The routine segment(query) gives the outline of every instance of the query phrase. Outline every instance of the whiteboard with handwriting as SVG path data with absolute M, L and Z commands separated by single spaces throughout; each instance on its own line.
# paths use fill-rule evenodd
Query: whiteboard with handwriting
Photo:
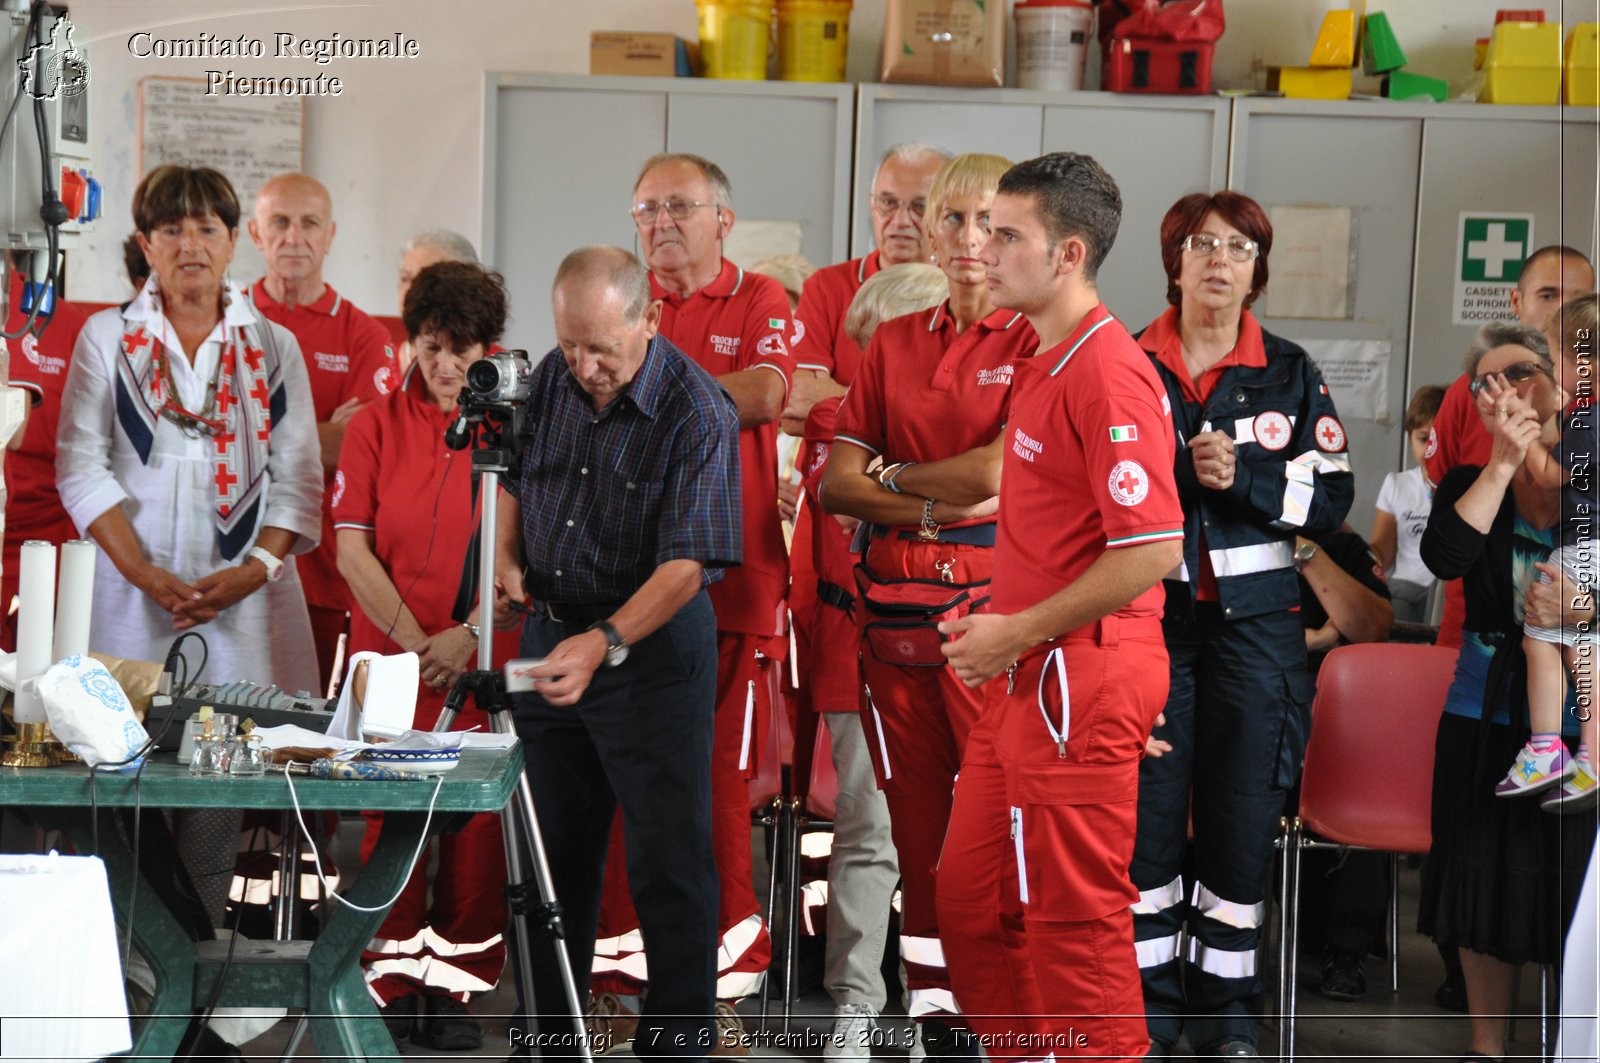
M 140 80 L 140 175 L 164 163 L 214 167 L 231 180 L 242 207 L 241 223 L 251 216 L 257 191 L 266 180 L 277 173 L 303 170 L 304 130 L 304 103 L 300 97 L 206 97 L 203 79 L 150 76 Z M 258 272 L 260 260 L 248 237 L 241 233 L 234 270 L 236 276 Z

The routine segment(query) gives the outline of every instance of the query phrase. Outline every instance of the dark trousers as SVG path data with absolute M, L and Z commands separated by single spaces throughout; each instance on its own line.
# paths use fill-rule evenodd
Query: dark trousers
M 711 1047 L 716 963 L 718 888 L 711 839 L 710 775 L 717 658 L 715 615 L 703 591 L 661 628 L 631 648 L 626 662 L 615 668 L 600 667 L 578 706 L 553 707 L 534 694 L 517 695 L 515 714 L 557 899 L 565 912 L 566 944 L 582 1006 L 586 1000 L 611 823 L 616 805 L 622 806 L 628 878 L 653 976 L 636 1037 L 635 1051 L 638 1056 L 705 1056 Z M 553 951 L 535 941 L 533 981 L 541 1032 L 565 1035 L 572 1029 Z M 523 656 L 540 657 L 586 625 L 565 625 L 541 616 L 526 621 L 520 646 Z
M 1150 1035 L 1170 1045 L 1187 1029 L 1190 1043 L 1199 1053 L 1231 1039 L 1255 1043 L 1261 988 L 1254 957 L 1264 916 L 1276 835 L 1287 792 L 1298 776 L 1308 728 L 1314 682 L 1306 670 L 1304 638 L 1298 615 L 1287 611 L 1227 621 L 1214 603 L 1199 603 L 1192 617 L 1168 617 L 1164 622 L 1172 679 L 1163 724 L 1154 733 L 1174 746 L 1164 757 L 1146 757 L 1140 767 L 1138 825 L 1131 875 L 1142 897 L 1134 909 L 1134 924 Z M 1193 862 L 1184 875 L 1185 844 L 1192 799 Z

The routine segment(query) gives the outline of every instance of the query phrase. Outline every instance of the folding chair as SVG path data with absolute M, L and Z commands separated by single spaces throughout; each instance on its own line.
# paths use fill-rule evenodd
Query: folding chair
M 782 988 L 784 1024 L 788 1025 L 795 996 L 801 908 L 803 901 L 800 879 L 800 840 L 803 833 L 832 830 L 839 784 L 832 760 L 830 735 L 827 727 L 818 724 L 808 765 L 797 755 L 794 779 L 796 792 L 788 802 L 786 820 L 784 895 L 786 909 Z
M 1454 649 L 1413 644 L 1371 643 L 1335 648 L 1320 669 L 1297 815 L 1286 818 L 1281 842 L 1285 856 L 1281 871 L 1279 1003 L 1279 1051 L 1284 1063 L 1292 1063 L 1295 1037 L 1299 916 L 1298 892 L 1301 852 L 1311 848 L 1378 850 L 1391 853 L 1391 893 L 1389 911 L 1391 982 L 1398 989 L 1398 853 L 1425 853 L 1430 849 L 1434 735 L 1458 655 Z

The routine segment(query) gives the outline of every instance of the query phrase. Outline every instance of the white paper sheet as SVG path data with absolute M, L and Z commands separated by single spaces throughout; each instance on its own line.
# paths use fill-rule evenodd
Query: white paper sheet
M 1352 255 L 1352 211 L 1345 207 L 1297 207 L 1273 206 L 1268 210 L 1274 233 L 1270 262 L 1270 277 L 1262 312 L 1274 318 L 1345 319 L 1353 314 L 1349 274 Z
M 1343 420 L 1362 419 L 1388 424 L 1388 376 L 1391 357 L 1391 344 L 1387 341 L 1365 340 L 1311 340 L 1299 339 L 1295 341 L 1305 348 L 1320 368 L 1339 415 Z

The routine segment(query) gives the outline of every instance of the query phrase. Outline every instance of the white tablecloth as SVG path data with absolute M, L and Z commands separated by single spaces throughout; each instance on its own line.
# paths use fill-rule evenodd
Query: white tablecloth
M 0 1019 L 0 1060 L 93 1060 L 132 1048 L 113 911 L 104 867 L 99 858 L 0 854 Z

